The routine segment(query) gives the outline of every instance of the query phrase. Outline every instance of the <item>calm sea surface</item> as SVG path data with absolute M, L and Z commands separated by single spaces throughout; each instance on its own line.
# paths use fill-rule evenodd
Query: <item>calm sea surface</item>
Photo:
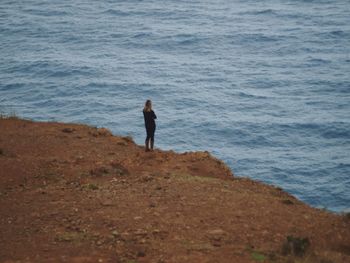
M 95 1 L 85 0 L 19 1 L 0 0 L 0 112 L 15 113 L 22 117 L 43 121 L 49 120 L 85 123 L 109 128 L 116 134 L 133 136 L 137 143 L 143 144 L 145 135 L 142 112 L 144 101 L 149 98 L 153 100 L 157 116 L 156 147 L 181 151 L 207 150 L 227 163 L 238 176 L 245 176 L 281 187 L 311 205 L 341 211 L 350 210 L 350 0 L 268 0 L 264 1 L 234 0 L 153 0 Z

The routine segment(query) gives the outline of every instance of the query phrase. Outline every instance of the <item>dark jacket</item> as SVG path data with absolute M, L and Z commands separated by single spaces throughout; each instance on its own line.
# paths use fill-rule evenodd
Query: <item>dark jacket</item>
M 148 112 L 147 111 L 143 111 L 144 118 L 145 124 L 146 129 L 155 129 L 156 125 L 155 123 L 155 119 L 157 119 L 157 118 L 153 110 L 152 110 Z

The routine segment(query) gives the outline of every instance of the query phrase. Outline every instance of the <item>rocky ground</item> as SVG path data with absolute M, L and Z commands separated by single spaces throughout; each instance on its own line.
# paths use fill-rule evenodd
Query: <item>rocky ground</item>
M 199 262 L 306 262 L 339 263 L 350 262 L 350 216 L 335 214 L 310 207 L 278 188 L 243 178 L 234 177 L 226 165 L 206 152 L 186 153 L 180 154 L 168 151 L 145 152 L 143 147 L 136 145 L 131 138 L 114 136 L 106 129 L 99 129 L 83 125 L 55 123 L 41 123 L 11 118 L 1 118 L 0 123 L 0 262 Z

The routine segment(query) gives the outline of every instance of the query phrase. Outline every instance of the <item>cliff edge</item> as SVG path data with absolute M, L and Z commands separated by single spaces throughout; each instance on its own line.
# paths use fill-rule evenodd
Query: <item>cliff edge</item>
M 131 138 L 114 136 L 106 129 L 73 124 L 35 122 L 13 118 L 1 118 L 0 123 L 0 262 L 243 262 L 350 262 L 350 216 L 338 215 L 310 207 L 278 188 L 243 178 L 234 177 L 227 165 L 205 152 L 177 153 L 170 151 L 145 152 L 143 147 L 136 145 Z

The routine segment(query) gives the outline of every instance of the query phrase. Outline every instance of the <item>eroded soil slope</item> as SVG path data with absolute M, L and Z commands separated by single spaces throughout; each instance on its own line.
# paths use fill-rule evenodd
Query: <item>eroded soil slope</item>
M 112 136 L 108 130 L 89 127 L 84 125 L 53 123 L 40 123 L 11 118 L 0 120 L 0 262 L 302 262 L 350 262 L 350 217 L 337 215 L 310 207 L 277 188 L 242 178 L 235 178 L 225 165 L 205 152 L 179 154 L 169 151 L 145 152 L 143 147 L 137 145 L 129 138 Z

